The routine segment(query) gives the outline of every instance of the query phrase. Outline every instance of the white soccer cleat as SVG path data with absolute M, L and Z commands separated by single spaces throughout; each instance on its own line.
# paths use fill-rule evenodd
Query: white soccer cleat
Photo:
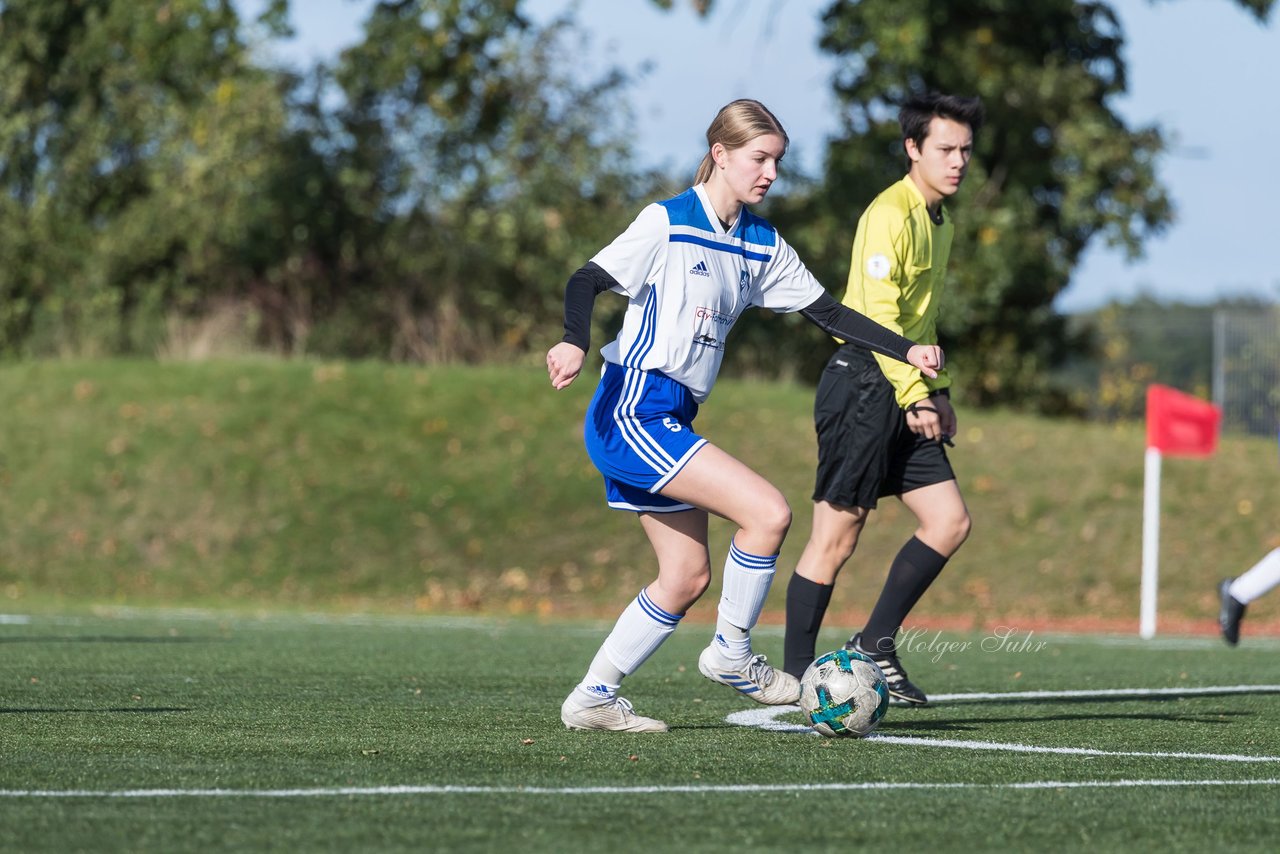
M 741 670 L 723 665 L 717 648 L 713 645 L 708 647 L 700 654 L 698 664 L 700 672 L 708 679 L 733 688 L 746 697 L 765 705 L 784 705 L 797 703 L 800 696 L 800 684 L 797 678 L 768 664 L 765 655 L 755 655 Z
M 669 728 L 665 722 L 635 714 L 632 705 L 626 698 L 618 697 L 606 704 L 593 706 L 583 706 L 576 702 L 572 694 L 563 702 L 561 710 L 561 720 L 569 730 L 590 730 L 636 732 L 667 732 Z

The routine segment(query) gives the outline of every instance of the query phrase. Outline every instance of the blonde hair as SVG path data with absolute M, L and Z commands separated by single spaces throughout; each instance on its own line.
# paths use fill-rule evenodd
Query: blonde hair
M 708 128 L 706 134 L 708 149 L 696 173 L 694 184 L 706 183 L 714 173 L 715 165 L 710 150 L 718 141 L 729 151 L 743 147 L 752 140 L 765 134 L 773 134 L 782 138 L 784 154 L 789 144 L 789 139 L 779 120 L 761 102 L 751 99 L 738 99 L 722 107 Z

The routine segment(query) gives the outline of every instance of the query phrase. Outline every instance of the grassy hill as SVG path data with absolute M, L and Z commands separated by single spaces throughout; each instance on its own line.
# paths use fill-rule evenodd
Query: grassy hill
M 541 367 L 422 368 L 366 363 L 243 361 L 166 364 L 127 361 L 18 363 L 0 367 L 0 609 L 80 607 L 97 603 L 248 608 L 613 615 L 654 573 L 650 549 L 631 515 L 605 509 L 598 477 L 580 445 L 579 423 L 594 384 L 589 375 L 562 393 L 551 390 Z M 952 456 L 975 521 L 973 536 L 915 612 L 920 621 L 976 626 L 1022 621 L 1137 624 L 1144 439 L 1141 425 L 1105 426 L 965 409 L 960 401 L 961 427 Z M 1280 469 L 1274 440 L 1227 436 L 1212 459 L 1164 461 L 1160 610 L 1162 630 L 1213 619 L 1218 578 L 1241 571 L 1280 542 Z M 766 619 L 780 619 L 785 583 L 808 533 L 814 450 L 808 387 L 725 379 L 698 418 L 703 433 L 771 478 L 790 499 L 796 515 Z M 853 622 L 867 613 L 892 554 L 913 528 L 907 514 L 892 500 L 878 510 L 834 594 L 832 619 Z M 731 530 L 713 520 L 712 565 L 722 563 Z M 1250 627 L 1280 616 L 1275 599 L 1263 599 L 1251 610 Z M 712 619 L 716 585 L 692 615 Z

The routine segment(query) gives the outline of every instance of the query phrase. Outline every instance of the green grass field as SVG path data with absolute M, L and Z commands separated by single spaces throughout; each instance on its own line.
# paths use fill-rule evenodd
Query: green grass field
M 1075 850 L 1274 850 L 1280 777 L 1280 595 L 1251 604 L 1240 648 L 1228 649 L 1214 634 L 1217 579 L 1242 570 L 1280 541 L 1275 440 L 1226 435 L 1212 459 L 1165 461 L 1159 637 L 1137 641 L 1143 438 L 1141 425 L 1098 425 L 963 409 L 953 460 L 976 523 L 973 536 L 918 607 L 900 644 L 912 677 L 936 699 L 929 709 L 894 709 L 866 741 L 822 740 L 803 727 L 798 711 L 762 709 L 699 676 L 695 663 L 713 620 L 720 573 L 674 637 L 623 689 L 641 713 L 667 719 L 671 733 L 639 736 L 566 732 L 557 711 L 622 607 L 653 574 L 652 554 L 632 518 L 603 509 L 599 480 L 582 450 L 579 425 L 592 383 L 553 393 L 539 367 L 431 368 L 245 360 L 189 364 L 120 361 L 14 363 L 0 369 L 0 851 L 536 851 Z M 789 496 L 796 518 L 778 566 L 787 578 L 807 536 L 814 451 L 808 387 L 732 380 L 721 381 L 698 423 L 716 442 L 754 465 Z M 881 506 L 835 592 L 823 642 L 834 648 L 860 623 L 911 520 L 891 501 Z M 780 658 L 783 581 L 777 582 L 757 634 L 757 649 Z M 712 520 L 712 563 L 720 562 L 732 531 Z
M 711 627 L 686 624 L 623 688 L 639 711 L 668 720 L 671 733 L 640 735 L 566 732 L 557 709 L 608 629 L 608 623 L 505 618 L 259 616 L 100 610 L 0 617 L 0 847 L 7 851 L 422 850 L 461 851 L 830 851 L 847 849 L 961 851 L 1272 851 L 1280 828 L 1280 677 L 1277 641 L 1252 638 L 1233 650 L 1211 639 L 1169 637 L 1147 642 L 1114 635 L 959 634 L 926 630 L 907 641 L 903 658 L 936 701 L 923 710 L 894 708 L 867 740 L 827 740 L 804 731 L 797 710 L 758 707 L 698 675 L 694 661 Z M 756 635 L 759 650 L 780 655 L 781 635 L 768 627 Z M 834 626 L 822 642 L 833 647 L 843 639 Z

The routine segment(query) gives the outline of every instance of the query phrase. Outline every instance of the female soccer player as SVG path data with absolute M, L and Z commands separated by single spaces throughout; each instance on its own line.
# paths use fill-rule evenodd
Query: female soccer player
M 799 698 L 799 681 L 753 654 L 749 632 L 758 619 L 772 581 L 779 550 L 792 519 L 784 496 L 758 473 L 693 431 L 692 421 L 714 385 L 730 328 L 748 307 L 759 306 L 782 312 L 798 312 L 832 335 L 908 363 L 932 377 L 944 364 L 940 347 L 916 345 L 832 299 L 770 224 L 745 207 L 762 201 L 775 180 L 789 141 L 778 119 L 756 100 L 737 100 L 721 109 L 707 131 L 708 147 L 692 187 L 674 198 L 646 206 L 627 230 L 570 277 L 566 287 L 565 337 L 546 354 L 552 387 L 563 390 L 579 375 L 589 344 L 590 318 L 596 295 L 611 289 L 629 299 L 620 335 L 601 350 L 605 369 L 585 417 L 586 451 L 604 477 L 608 505 L 636 513 L 656 553 L 659 574 L 625 609 L 578 684 L 562 704 L 561 719 L 569 729 L 666 732 L 665 722 L 638 715 L 618 693 L 620 682 L 652 655 L 709 586 L 708 512 L 739 526 L 729 546 L 715 633 L 698 660 L 701 674 L 763 704 L 791 704 Z

